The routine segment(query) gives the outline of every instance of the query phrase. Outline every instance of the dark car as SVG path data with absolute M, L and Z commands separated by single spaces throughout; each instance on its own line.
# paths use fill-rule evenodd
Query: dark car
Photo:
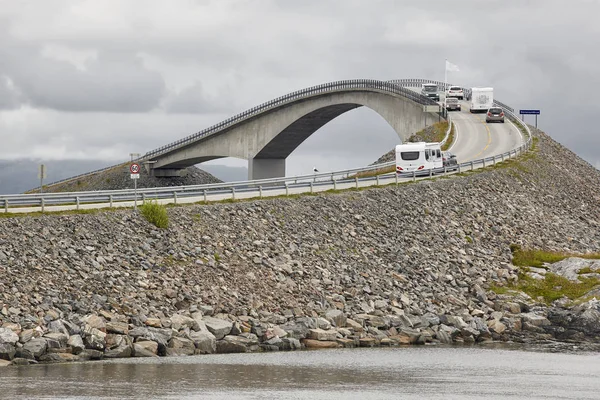
M 454 170 L 458 169 L 458 162 L 455 155 L 450 152 L 446 151 L 442 153 L 443 166 L 448 170 Z
M 504 123 L 504 118 L 505 116 L 503 111 L 502 108 L 498 107 L 492 107 L 488 109 L 486 117 L 486 121 L 487 123 L 492 122 L 499 122 Z

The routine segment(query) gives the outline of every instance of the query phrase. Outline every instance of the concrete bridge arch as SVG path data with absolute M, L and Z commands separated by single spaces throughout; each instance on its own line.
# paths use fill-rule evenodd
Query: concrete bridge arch
M 177 171 L 192 165 L 223 157 L 234 157 L 248 160 L 249 179 L 258 179 L 285 176 L 285 159 L 306 139 L 324 125 L 342 114 L 362 106 L 372 109 L 388 122 L 398 135 L 401 142 L 417 131 L 438 120 L 437 108 L 431 105 L 425 106 L 398 94 L 375 89 L 362 89 L 341 90 L 301 99 L 275 108 L 247 119 L 204 138 L 169 151 L 154 158 L 153 173 L 158 176 L 170 175 Z

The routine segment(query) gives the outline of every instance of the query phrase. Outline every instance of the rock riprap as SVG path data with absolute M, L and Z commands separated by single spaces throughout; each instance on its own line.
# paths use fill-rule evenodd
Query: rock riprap
M 115 357 L 144 357 L 317 348 L 388 346 L 433 343 L 471 343 L 514 340 L 523 341 L 556 340 L 595 344 L 599 335 L 599 306 L 592 293 L 576 307 L 562 300 L 550 306 L 524 295 L 497 295 L 491 288 L 518 282 L 520 269 L 511 264 L 510 245 L 580 253 L 600 251 L 600 172 L 539 131 L 535 151 L 513 165 L 450 178 L 390 187 L 285 199 L 168 208 L 169 229 L 159 230 L 128 209 L 87 215 L 50 215 L 0 219 L 0 359 L 17 364 L 97 359 Z M 556 272 L 579 269 L 573 264 L 554 267 Z

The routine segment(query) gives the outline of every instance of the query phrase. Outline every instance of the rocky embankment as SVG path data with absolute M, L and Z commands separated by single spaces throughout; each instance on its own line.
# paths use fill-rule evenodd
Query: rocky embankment
M 511 243 L 530 248 L 587 253 L 600 251 L 600 172 L 539 131 L 535 151 L 509 166 L 461 176 L 376 189 L 295 198 L 169 208 L 170 228 L 159 230 L 128 209 L 88 215 L 54 215 L 0 219 L 0 358 L 5 365 L 121 357 L 194 354 L 382 345 L 508 341 L 565 341 L 590 348 L 598 344 L 600 307 L 593 298 L 575 307 L 562 300 L 550 305 L 525 295 L 496 294 L 491 287 L 504 287 L 519 280 L 519 268 L 511 265 Z
M 121 164 L 110 169 L 93 174 L 72 179 L 67 181 L 52 185 L 44 186 L 44 192 L 48 192 L 52 193 L 59 192 L 87 191 L 98 190 L 110 190 L 131 189 L 134 187 L 134 183 L 130 176 L 129 164 Z M 143 167 L 137 182 L 137 188 L 143 188 L 174 186 L 184 186 L 216 183 L 220 183 L 221 181 L 209 173 L 194 166 L 186 168 L 184 176 L 167 178 L 163 177 L 155 177 L 147 174 Z M 30 191 L 31 192 L 37 192 L 40 188 Z

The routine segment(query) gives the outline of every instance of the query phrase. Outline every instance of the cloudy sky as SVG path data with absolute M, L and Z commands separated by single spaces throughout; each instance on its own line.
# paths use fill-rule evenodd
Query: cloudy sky
M 130 152 L 142 153 L 188 135 L 253 106 L 301 88 L 340 79 L 367 78 L 375 79 L 424 78 L 443 80 L 445 57 L 461 69 L 450 75 L 450 81 L 467 86 L 494 86 L 495 97 L 517 108 L 541 108 L 540 128 L 600 169 L 600 133 L 597 128 L 599 83 L 600 0 L 503 0 L 412 1 L 394 0 L 58 0 L 28 1 L 0 0 L 0 160 L 31 158 L 42 160 L 97 159 L 118 162 L 127 159 Z M 373 161 L 396 144 L 396 134 L 375 112 L 360 108 L 338 118 L 313 135 L 288 158 L 288 174 L 311 173 L 313 165 L 322 170 L 361 166 Z M 211 162 L 245 166 L 245 160 L 226 159 Z

